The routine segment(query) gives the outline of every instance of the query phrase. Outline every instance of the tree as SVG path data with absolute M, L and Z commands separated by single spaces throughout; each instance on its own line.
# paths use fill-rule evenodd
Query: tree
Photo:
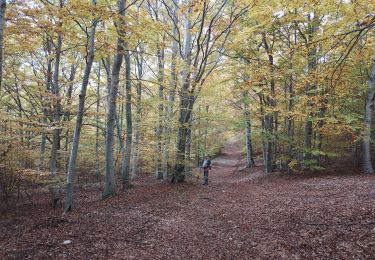
M 124 25 L 125 7 L 125 0 L 119 0 L 118 3 L 119 23 L 117 25 L 117 30 L 118 35 L 116 49 L 116 53 L 113 61 L 111 79 L 111 83 L 109 91 L 108 100 L 108 109 L 107 116 L 106 135 L 105 158 L 105 172 L 106 174 L 104 191 L 101 197 L 106 198 L 115 194 L 116 192 L 115 176 L 114 161 L 113 148 L 114 150 L 114 131 L 116 119 L 116 102 L 118 91 L 119 78 L 119 74 L 121 67 L 122 62 L 125 51 L 124 46 L 125 43 L 123 38 L 124 34 L 123 30 Z
M 167 180 L 169 176 L 168 165 L 170 154 L 169 149 L 171 137 L 171 122 L 175 100 L 177 84 L 177 67 L 176 69 L 177 62 L 177 58 L 179 47 L 177 41 L 172 39 L 177 39 L 178 35 L 178 24 L 179 26 L 178 12 L 177 14 L 179 1 L 177 0 L 173 0 L 173 4 L 174 6 L 170 14 L 173 25 L 172 26 L 172 31 L 171 62 L 170 75 L 168 97 L 168 101 L 165 107 L 165 137 L 163 153 L 162 161 L 163 179 Z
M 184 170 L 185 168 L 185 160 L 186 144 L 189 122 L 195 101 L 206 79 L 218 65 L 233 24 L 246 12 L 247 7 L 240 8 L 234 3 L 232 4 L 228 1 L 224 1 L 220 4 L 216 1 L 212 3 L 203 2 L 202 10 L 197 12 L 198 19 L 199 23 L 192 24 L 191 19 L 193 11 L 190 1 L 185 1 L 184 4 L 187 11 L 184 15 L 183 24 L 183 44 L 179 43 L 179 46 L 184 46 L 180 50 L 183 62 L 183 68 L 181 72 L 181 79 L 182 85 L 179 94 L 180 98 L 179 109 L 176 160 L 172 182 L 183 182 L 185 178 Z M 194 30 L 194 26 L 198 27 L 194 36 L 191 34 Z M 226 23 L 220 23 L 221 19 L 225 19 Z
M 84 113 L 86 94 L 92 67 L 94 61 L 95 47 L 95 33 L 98 19 L 94 18 L 92 21 L 90 31 L 88 38 L 88 47 L 87 45 L 88 52 L 86 56 L 86 61 L 81 90 L 79 96 L 79 106 L 78 106 L 76 123 L 74 132 L 73 143 L 71 150 L 71 153 L 69 161 L 68 172 L 67 184 L 66 189 L 67 195 L 67 202 L 65 208 L 65 212 L 70 212 L 73 208 L 73 193 L 74 183 L 76 168 L 76 161 L 78 153 L 78 148 L 79 144 L 82 125 Z M 91 1 L 94 6 L 96 5 L 96 1 L 95 0 Z
M 130 188 L 130 161 L 131 157 L 132 137 L 133 133 L 132 132 L 133 128 L 132 119 L 131 90 L 131 73 L 130 54 L 129 50 L 125 50 L 125 62 L 126 84 L 126 100 L 125 98 L 126 103 L 125 107 L 126 113 L 126 130 L 125 145 L 123 149 L 122 155 L 123 153 L 122 171 L 121 169 L 122 175 L 123 189 Z
M 371 130 L 373 115 L 374 104 L 375 94 L 375 60 L 374 58 L 370 71 L 368 81 L 368 89 L 367 94 L 365 111 L 364 120 L 364 128 L 363 151 L 363 169 L 365 173 L 374 173 L 374 170 L 372 166 L 370 146 L 371 140 Z
M 3 45 L 4 39 L 3 41 L 4 36 L 5 18 L 6 8 L 6 4 L 7 6 L 6 0 L 1 0 L 0 3 L 0 90 L 1 88 L 3 76 Z
M 60 131 L 61 133 L 60 124 L 61 107 L 60 94 L 59 75 L 61 54 L 62 48 L 62 33 L 61 29 L 62 23 L 59 19 L 57 27 L 57 41 L 55 45 L 55 56 L 53 70 L 52 83 L 52 87 L 51 91 L 54 96 L 53 104 L 54 108 L 54 116 L 53 114 L 54 125 L 52 145 L 51 151 L 50 166 L 50 171 L 52 175 L 56 174 L 58 166 L 58 151 L 60 148 Z M 64 6 L 64 0 L 59 0 L 59 10 L 61 11 Z

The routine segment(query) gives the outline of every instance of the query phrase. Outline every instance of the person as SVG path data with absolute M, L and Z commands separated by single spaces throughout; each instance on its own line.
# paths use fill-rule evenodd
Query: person
M 203 167 L 204 177 L 204 183 L 201 185 L 206 185 L 207 187 L 208 183 L 208 174 L 210 169 L 211 171 L 211 162 L 209 156 L 206 155 L 204 158 L 203 165 L 202 163 L 201 170 Z

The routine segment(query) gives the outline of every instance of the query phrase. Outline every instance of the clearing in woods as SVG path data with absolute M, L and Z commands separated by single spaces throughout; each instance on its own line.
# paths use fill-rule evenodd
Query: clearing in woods
M 302 176 L 287 176 L 279 174 L 265 175 L 261 172 L 262 168 L 244 169 L 238 142 L 227 143 L 220 157 L 213 160 L 213 167 L 209 180 L 209 186 L 205 187 L 194 181 L 176 185 L 158 182 L 147 176 L 142 177 L 134 181 L 135 187 L 112 198 L 105 200 L 100 200 L 101 187 L 91 186 L 80 188 L 76 194 L 76 208 L 71 214 L 63 214 L 61 209 L 51 209 L 46 194 L 40 194 L 33 201 L 33 205 L 24 205 L 0 219 L 0 258 L 16 258 L 97 259 L 101 258 L 122 259 L 226 259 L 283 258 L 287 259 L 314 258 L 360 259 L 374 257 L 375 250 L 375 177 L 355 174 L 344 174 L 340 176 L 333 174 L 309 174 Z M 67 240 L 71 240 L 65 246 L 63 242 Z

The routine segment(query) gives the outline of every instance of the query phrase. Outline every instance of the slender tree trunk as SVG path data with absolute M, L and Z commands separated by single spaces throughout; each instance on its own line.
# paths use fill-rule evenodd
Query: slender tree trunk
M 125 144 L 123 154 L 122 171 L 121 169 L 122 175 L 123 189 L 130 187 L 130 161 L 131 157 L 132 137 L 132 128 L 133 130 L 132 121 L 132 117 L 131 94 L 131 73 L 130 54 L 128 50 L 125 50 L 125 62 L 126 84 L 126 102 L 125 106 L 126 114 L 126 131 Z
M 287 126 L 288 144 L 288 149 L 287 154 L 288 152 L 287 169 L 288 173 L 291 174 L 292 172 L 292 170 L 290 166 L 289 165 L 292 160 L 293 156 L 293 148 L 294 130 L 294 119 L 290 118 L 288 118 L 287 121 Z
M 46 146 L 47 136 L 45 131 L 43 128 L 41 136 L 40 154 L 38 169 L 40 173 L 44 168 L 44 164 L 45 154 Z M 44 117 L 42 120 L 43 123 L 46 123 L 46 121 Z
M 272 143 L 273 134 L 272 136 L 273 130 L 273 126 L 272 128 L 273 123 L 273 119 L 272 115 L 268 114 L 266 114 L 265 117 L 265 130 L 267 137 L 266 136 L 265 147 L 265 167 L 266 173 L 271 173 L 273 169 L 273 165 L 274 163 L 272 159 L 273 159 L 273 141 Z
M 276 126 L 276 121 L 277 121 L 275 112 L 266 112 L 265 119 L 264 117 L 265 122 L 266 142 L 265 149 L 266 147 L 265 156 L 265 165 L 266 173 L 270 173 L 274 168 L 276 160 L 276 145 L 277 145 L 275 136 Z M 270 107 L 276 107 L 275 96 L 275 88 L 274 67 L 274 63 L 273 50 L 269 45 L 265 33 L 263 33 L 263 43 L 268 56 L 268 60 L 270 68 L 271 77 L 270 84 L 270 90 L 271 94 L 267 96 L 265 103 Z
M 6 8 L 6 0 L 0 0 L 0 90 L 2 89 L 3 71 L 3 51 L 4 45 L 3 47 L 4 37 L 5 18 Z
M 206 105 L 205 109 L 206 115 L 205 126 L 204 133 L 203 150 L 203 157 L 207 155 L 208 136 L 208 127 L 209 123 L 208 119 L 209 105 Z
M 324 123 L 324 117 L 326 109 L 326 100 L 322 100 L 321 102 L 322 102 L 320 109 L 319 107 L 318 115 L 319 119 L 318 119 L 316 135 L 315 144 L 315 149 L 318 149 L 316 150 L 321 151 L 322 147 L 322 142 L 323 138 L 322 131 L 321 133 Z M 318 166 L 321 166 L 321 155 L 319 154 L 315 156 L 315 160 L 316 160 Z M 323 97 L 325 94 L 325 90 L 322 94 Z
M 134 178 L 137 176 L 138 170 L 138 155 L 140 136 L 140 127 L 141 119 L 142 105 L 141 100 L 142 94 L 142 90 L 143 68 L 143 58 L 140 54 L 136 54 L 137 68 L 138 78 L 137 83 L 137 87 L 136 92 L 137 90 L 136 103 L 136 111 L 134 129 L 135 140 L 133 141 L 132 148 L 132 164 L 131 177 Z
M 105 181 L 105 185 L 102 197 L 106 198 L 115 194 L 116 192 L 115 176 L 114 163 L 114 131 L 116 119 L 116 101 L 118 92 L 119 76 L 120 71 L 124 53 L 124 41 L 120 34 L 117 40 L 116 54 L 113 63 L 112 69 L 111 84 L 111 88 L 109 92 L 106 132 L 105 159 L 105 170 L 106 174 Z M 125 12 L 125 0 L 119 0 L 118 5 L 118 9 L 121 16 L 124 16 Z
M 292 163 L 293 155 L 293 151 L 294 131 L 294 121 L 293 117 L 289 116 L 287 118 L 287 127 L 288 145 L 287 152 L 288 158 L 286 162 L 286 165 L 288 173 L 290 174 L 292 173 L 292 169 L 290 166 L 291 161 Z M 294 83 L 293 74 L 290 74 L 289 78 L 290 80 L 288 90 L 288 96 L 289 98 L 287 108 L 288 111 L 291 112 L 293 108 L 293 103 L 294 93 L 293 89 Z M 293 67 L 292 63 L 290 63 L 289 66 L 290 71 L 292 71 Z M 292 61 L 292 56 L 291 59 Z
M 138 148 L 140 138 L 139 127 L 135 127 L 134 130 L 134 136 L 135 140 L 132 143 L 132 154 L 131 173 L 131 177 L 132 179 L 136 177 L 138 173 L 138 152 L 139 146 Z M 136 124 L 139 124 L 139 122 L 136 122 Z
M 100 181 L 100 169 L 99 150 L 99 119 L 100 99 L 100 94 L 101 74 L 101 70 L 100 61 L 98 64 L 98 74 L 97 91 L 96 110 L 96 136 L 95 151 L 96 157 L 95 155 L 96 161 L 96 177 L 97 181 Z
M 60 148 L 60 131 L 61 133 L 60 124 L 61 104 L 60 97 L 59 74 L 60 63 L 62 43 L 62 34 L 60 30 L 58 33 L 56 46 L 55 53 L 54 70 L 53 75 L 53 83 L 52 92 L 55 98 L 54 102 L 54 123 L 53 138 L 51 151 L 50 166 L 50 171 L 52 175 L 57 174 L 58 162 L 58 151 Z M 64 1 L 60 0 L 60 9 L 63 8 L 63 2 Z M 61 27 L 63 23 L 59 22 L 59 27 Z
M 161 44 L 159 44 L 157 52 L 158 62 L 158 82 L 159 86 L 158 91 L 159 102 L 158 109 L 158 123 L 156 131 L 156 137 L 157 141 L 156 150 L 156 163 L 155 178 L 159 180 L 163 179 L 162 164 L 162 140 L 163 120 L 163 116 L 164 104 L 163 106 L 164 98 L 164 48 L 160 47 Z
M 120 163 L 120 168 L 123 160 L 123 154 L 125 148 L 124 146 L 125 136 L 123 131 L 124 127 L 123 128 L 124 118 L 124 102 L 122 98 L 121 101 L 117 107 L 116 114 L 116 128 L 118 139 L 117 153 L 115 165 L 115 168 L 117 171 L 118 167 L 118 163 Z M 125 95 L 125 88 L 124 84 L 120 84 L 122 85 L 119 85 L 119 95 L 122 97 L 126 96 Z M 119 162 L 118 161 L 119 157 L 120 158 L 120 162 Z M 120 169 L 120 175 L 121 173 L 121 168 Z
M 44 167 L 45 153 L 46 148 L 47 134 L 44 128 L 47 128 L 48 114 L 47 108 L 48 104 L 42 94 L 41 98 L 43 106 L 43 117 L 42 119 L 43 127 L 41 135 L 40 157 L 39 160 L 39 171 L 40 171 L 45 168 Z M 52 62 L 51 58 L 47 57 L 49 56 L 51 46 L 50 41 L 48 37 L 46 37 L 46 47 L 45 45 L 47 60 L 47 70 L 45 74 L 45 83 L 46 91 L 50 91 L 51 89 L 52 79 L 51 74 L 52 76 Z
M 253 150 L 252 146 L 251 129 L 251 120 L 249 108 L 248 97 L 248 91 L 244 91 L 243 94 L 244 99 L 245 98 L 244 103 L 244 107 L 245 127 L 246 145 L 246 149 L 247 167 L 249 167 L 249 168 L 255 165 L 254 160 Z
M 304 127 L 304 150 L 305 148 L 304 156 L 304 160 L 310 160 L 311 158 L 311 151 L 310 151 L 312 147 L 312 119 L 310 115 L 306 120 Z
M 373 60 L 371 69 L 369 75 L 367 95 L 365 106 L 364 125 L 363 151 L 363 169 L 364 173 L 375 173 L 371 162 L 372 160 L 371 149 L 371 131 L 373 116 L 374 103 L 375 93 L 375 57 Z
M 265 99 L 266 99 L 263 95 L 259 95 L 261 111 L 261 121 L 263 134 L 262 143 L 262 148 L 264 165 L 264 169 L 266 173 L 271 173 L 272 169 L 272 156 L 271 158 L 272 152 L 271 138 L 272 134 L 272 115 L 271 115 L 265 111 L 266 103 L 267 103 Z
M 169 176 L 168 168 L 169 156 L 169 149 L 171 137 L 170 138 L 172 116 L 175 99 L 177 84 L 176 62 L 177 58 L 178 48 L 178 43 L 173 40 L 172 47 L 171 69 L 170 76 L 169 89 L 168 98 L 168 102 L 166 106 L 165 119 L 166 124 L 165 125 L 165 139 L 163 153 L 163 160 L 162 158 L 163 166 L 163 180 L 167 180 Z M 174 38 L 177 38 L 178 32 L 178 18 L 177 14 L 178 8 L 178 0 L 175 0 L 174 10 L 173 17 L 174 20 L 173 33 Z
M 195 149 L 196 147 L 195 156 L 195 163 L 196 167 L 199 167 L 201 164 L 202 147 L 201 142 L 202 142 L 201 119 L 201 109 L 199 105 L 198 107 L 198 112 L 199 116 L 197 119 L 198 137 L 196 138 L 196 142 Z
M 279 149 L 278 130 L 279 125 L 278 114 L 277 112 L 273 112 L 273 131 L 272 138 L 273 136 L 272 143 L 273 147 L 272 148 L 272 162 L 273 162 L 272 166 L 272 170 L 277 169 L 278 169 L 278 165 L 277 164 L 278 160 L 277 156 L 278 156 L 280 151 L 277 149 Z
M 311 46 L 311 43 L 316 32 L 318 28 L 319 20 L 318 16 L 315 13 L 312 21 L 311 21 L 309 30 L 308 41 L 308 73 L 311 74 L 315 71 L 317 50 L 316 46 Z M 304 128 L 304 150 L 305 148 L 304 156 L 304 160 L 311 160 L 312 139 L 313 133 L 313 113 L 310 111 L 306 120 Z M 312 90 L 315 89 L 314 84 L 308 83 L 306 86 L 306 94 L 309 98 L 313 95 Z M 308 109 L 311 109 L 312 105 L 311 101 L 309 99 L 308 105 Z
M 70 118 L 71 114 L 72 96 L 74 81 L 77 68 L 76 65 L 72 64 L 72 65 L 69 78 L 69 85 L 68 90 L 66 95 L 67 103 L 67 108 L 65 112 L 64 113 L 63 121 L 67 121 L 68 122 L 72 119 Z M 70 142 L 70 131 L 69 127 L 66 131 L 65 136 L 65 144 L 64 151 L 68 151 Z M 65 159 L 65 163 L 66 171 L 68 171 L 69 163 L 69 155 L 67 155 Z
M 127 84 L 122 84 L 118 87 L 121 88 L 121 94 L 119 94 L 123 97 L 125 97 L 125 102 L 120 102 L 121 105 L 118 107 L 117 116 L 117 120 L 116 124 L 118 125 L 118 132 L 123 133 L 124 127 L 124 115 L 126 99 L 126 94 L 125 85 Z M 119 149 L 118 151 L 121 152 L 123 147 L 124 137 L 121 138 L 122 142 L 120 142 Z M 126 73 L 126 67 L 125 69 L 125 75 Z M 125 48 L 127 48 L 126 46 L 125 44 Z M 125 56 L 124 57 L 125 59 Z
M 263 145 L 263 152 L 264 168 L 266 173 L 271 173 L 273 169 L 274 164 L 273 157 L 273 115 L 265 110 L 264 106 L 270 106 L 269 101 L 269 99 L 266 101 L 267 98 L 263 97 L 261 97 L 261 114 L 262 118 L 261 118 L 263 133 L 262 143 Z
M 95 33 L 97 21 L 93 19 L 89 37 L 89 41 L 88 52 L 86 58 L 86 66 L 84 72 L 81 90 L 79 96 L 79 103 L 75 128 L 68 169 L 68 173 L 66 190 L 67 192 L 67 200 L 65 208 L 65 212 L 70 212 L 73 208 L 73 192 L 76 169 L 76 161 L 77 157 L 81 131 L 84 113 L 84 108 L 85 102 L 88 83 L 94 58 L 95 46 Z M 93 0 L 93 4 L 96 5 L 96 1 Z
M 60 62 L 62 45 L 62 34 L 60 29 L 57 34 L 57 42 L 55 45 L 55 53 L 54 70 L 52 78 L 52 92 L 54 100 L 53 101 L 54 112 L 53 119 L 53 127 L 54 125 L 52 144 L 51 150 L 50 165 L 50 173 L 53 177 L 57 173 L 58 169 L 58 153 L 60 149 L 60 135 L 61 131 L 60 127 L 61 107 L 59 77 Z M 55 185 L 50 185 L 49 187 L 52 203 L 54 207 L 60 207 L 61 205 L 59 188 Z M 60 10 L 63 8 L 64 4 L 63 0 L 59 0 L 59 6 Z M 60 20 L 58 25 L 61 29 L 62 23 Z
M 293 152 L 294 146 L 294 118 L 289 114 L 286 119 L 288 143 L 287 144 L 287 154 L 286 167 L 288 174 L 292 174 L 293 171 L 291 163 L 294 157 L 296 157 Z M 287 111 L 291 113 L 293 109 L 294 87 L 293 66 L 293 62 L 294 52 L 291 52 L 290 55 L 289 66 L 289 70 L 288 79 L 285 79 L 287 83 L 289 79 L 289 84 L 285 86 L 286 96 L 288 100 L 287 105 Z M 298 26 L 299 25 L 295 24 L 292 34 L 288 34 L 288 48 L 292 50 L 292 44 L 297 44 L 297 36 Z M 297 14 L 297 9 L 295 9 L 295 14 Z

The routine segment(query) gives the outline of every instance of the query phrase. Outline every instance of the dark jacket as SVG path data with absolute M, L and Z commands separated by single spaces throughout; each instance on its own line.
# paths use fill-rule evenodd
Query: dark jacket
M 211 162 L 208 158 L 207 163 L 205 166 L 203 166 L 204 164 L 205 159 L 202 163 L 202 167 L 201 168 L 205 169 L 203 170 L 211 169 Z

